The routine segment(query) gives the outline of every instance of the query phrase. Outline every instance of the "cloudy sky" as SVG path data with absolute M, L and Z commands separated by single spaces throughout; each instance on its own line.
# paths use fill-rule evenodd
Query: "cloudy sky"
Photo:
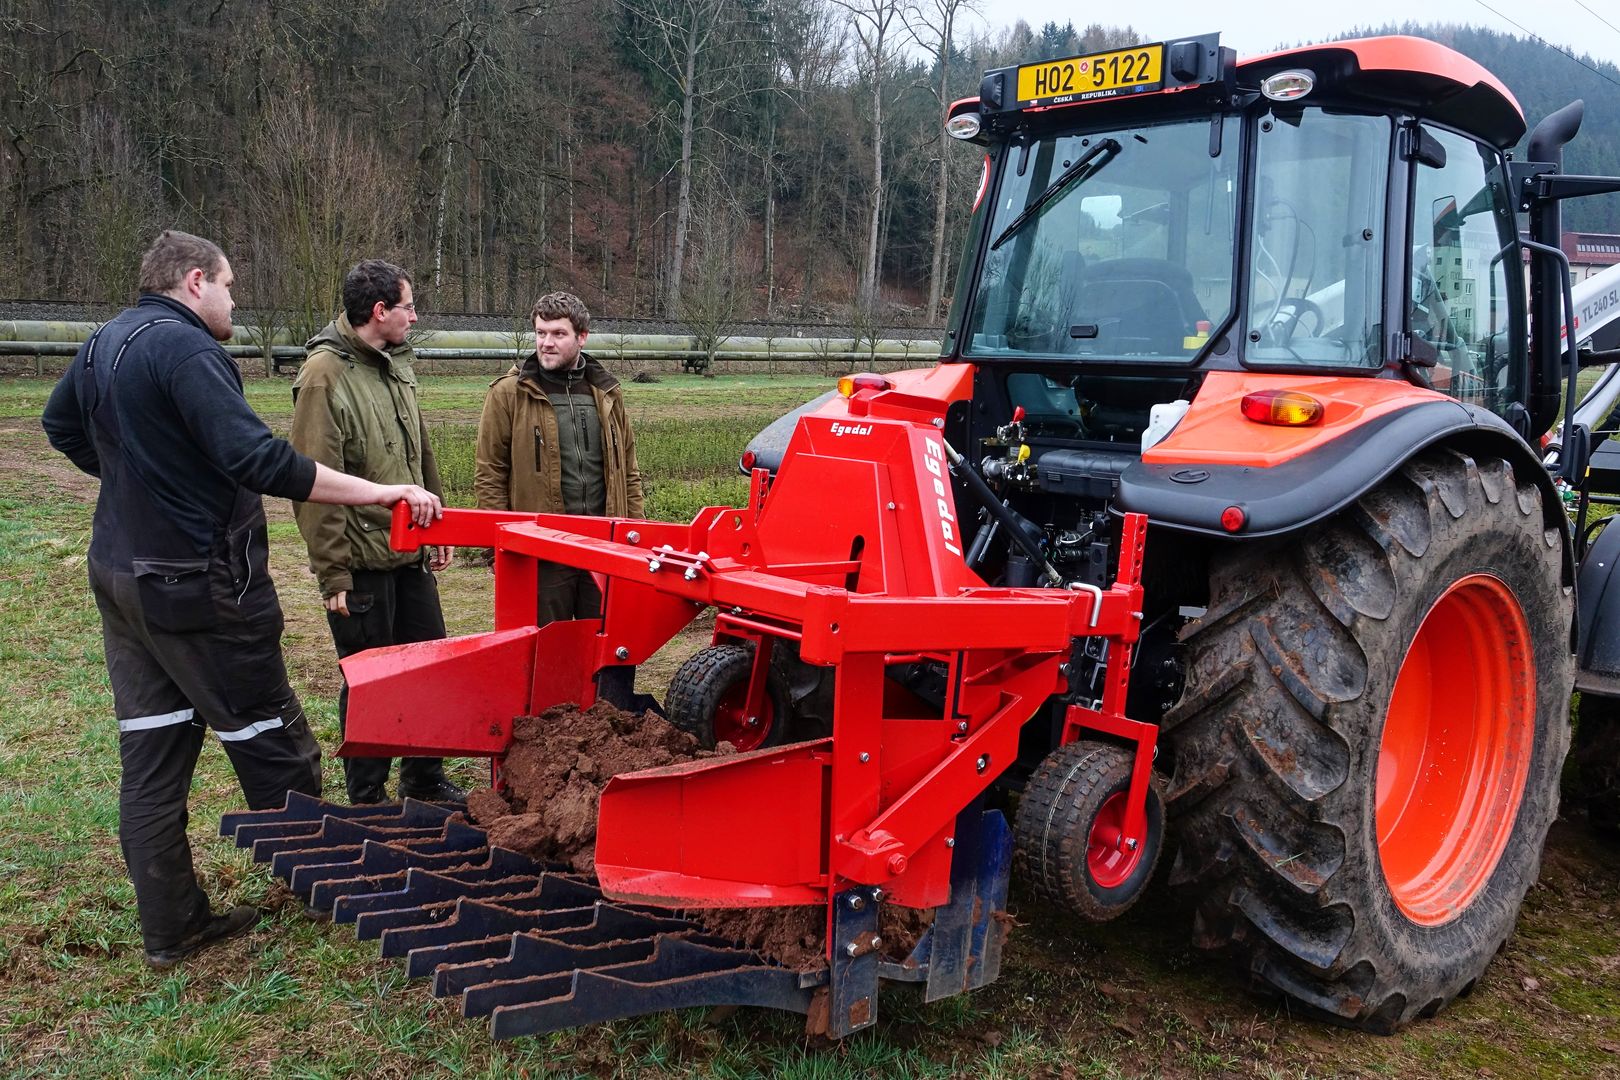
M 1279 43 L 1294 44 L 1320 39 L 1355 29 L 1417 19 L 1425 23 L 1468 23 L 1519 36 L 1534 34 L 1576 56 L 1586 55 L 1620 65 L 1620 4 L 1612 0 L 1409 0 L 1357 0 L 1343 5 L 1255 0 L 1247 4 L 1213 4 L 1206 0 L 1161 0 L 1113 5 L 1081 5 L 1069 0 L 1017 0 L 1013 4 L 983 5 L 993 24 L 1008 24 L 1019 17 L 1037 29 L 1047 21 L 1132 25 L 1145 41 L 1219 31 L 1223 42 L 1245 56 L 1269 51 Z M 1620 107 L 1620 85 L 1614 85 L 1614 107 Z M 1550 59 L 1561 64 L 1573 63 L 1549 53 Z

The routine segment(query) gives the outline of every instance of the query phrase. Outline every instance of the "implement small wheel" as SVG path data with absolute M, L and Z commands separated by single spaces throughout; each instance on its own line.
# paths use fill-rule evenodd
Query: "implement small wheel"
M 1056 749 L 1044 759 L 1027 783 L 1015 819 L 1015 859 L 1019 873 L 1041 900 L 1060 906 L 1091 921 L 1108 921 L 1124 913 L 1140 898 L 1151 878 L 1161 850 L 1164 830 L 1164 808 L 1157 781 L 1150 782 L 1147 794 L 1147 837 L 1135 848 L 1122 840 L 1134 760 L 1132 754 L 1119 746 L 1084 739 Z
M 755 654 L 752 646 L 726 644 L 707 647 L 689 658 L 673 676 L 665 705 L 671 723 L 695 736 L 703 747 L 710 750 L 725 741 L 741 752 L 783 743 L 787 724 L 787 711 L 779 677 L 774 670 L 769 673 L 759 714 L 754 717 L 746 714 L 747 692 Z

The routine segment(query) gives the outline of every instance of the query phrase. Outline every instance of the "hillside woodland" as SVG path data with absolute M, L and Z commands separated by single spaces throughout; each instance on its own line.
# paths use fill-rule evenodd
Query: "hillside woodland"
M 392 257 L 413 269 L 425 308 L 523 313 L 539 288 L 572 288 L 602 313 L 693 321 L 844 318 L 881 309 L 887 321 L 938 322 L 948 301 L 960 237 L 979 169 L 979 155 L 941 136 L 944 105 L 974 92 L 984 68 L 1135 42 L 1130 27 L 1013 26 L 989 30 L 969 0 L 451 0 L 433 5 L 386 0 L 4 0 L 0 15 L 0 296 L 114 303 L 128 298 L 140 252 L 156 230 L 170 224 L 219 238 L 233 259 L 241 304 L 314 316 L 331 310 L 343 268 L 365 254 Z M 1589 101 L 1587 126 L 1568 154 L 1572 172 L 1620 170 L 1620 69 L 1522 39 L 1473 28 L 1404 26 L 1478 58 L 1512 88 L 1533 119 L 1579 96 Z M 1593 199 L 1568 211 L 1570 227 L 1620 231 L 1620 210 Z

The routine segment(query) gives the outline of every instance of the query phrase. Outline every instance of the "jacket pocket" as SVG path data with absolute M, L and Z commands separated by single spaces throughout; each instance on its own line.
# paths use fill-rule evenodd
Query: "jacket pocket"
M 386 535 L 391 531 L 393 510 L 391 506 L 363 505 L 350 508 L 355 524 L 362 533 L 382 532 Z
M 143 617 L 149 628 L 172 633 L 191 633 L 211 628 L 217 624 L 217 614 L 210 587 L 210 561 L 206 559 L 135 559 L 132 563 Z

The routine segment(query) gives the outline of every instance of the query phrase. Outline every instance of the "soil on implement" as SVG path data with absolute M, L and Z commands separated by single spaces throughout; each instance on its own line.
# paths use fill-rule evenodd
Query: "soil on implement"
M 649 711 L 636 716 L 600 701 L 586 709 L 564 704 L 515 722 L 513 744 L 501 766 L 506 792 L 485 788 L 469 793 L 467 809 L 468 818 L 486 830 L 490 843 L 546 862 L 561 863 L 582 874 L 594 873 L 594 850 L 599 799 L 608 780 L 622 773 L 735 753 L 729 742 L 712 751 L 701 749 L 697 739 Z M 714 935 L 736 941 L 796 971 L 811 972 L 826 968 L 826 911 L 820 905 L 695 911 L 688 913 Z M 908 956 L 931 921 L 932 913 L 885 905 L 879 922 L 884 954 L 899 960 Z
M 487 788 L 472 792 L 468 800 L 469 817 L 487 830 L 491 843 L 546 861 L 562 863 L 583 874 L 593 873 L 599 797 L 608 780 L 619 774 L 733 752 L 725 743 L 715 751 L 701 750 L 696 739 L 649 711 L 636 716 L 602 701 L 582 710 L 572 704 L 555 706 L 538 716 L 520 717 L 514 724 L 513 743 L 500 768 L 507 787 L 506 795 Z

